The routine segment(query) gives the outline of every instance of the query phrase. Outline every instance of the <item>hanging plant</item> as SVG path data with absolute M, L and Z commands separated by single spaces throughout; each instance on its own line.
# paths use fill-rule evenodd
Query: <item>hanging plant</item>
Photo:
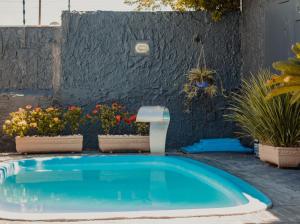
M 195 68 L 190 70 L 186 76 L 187 76 L 187 81 L 185 85 L 183 90 L 185 94 L 187 101 L 191 102 L 195 97 L 204 96 L 212 97 L 216 95 L 217 93 L 217 89 L 215 77 L 216 73 L 216 71 L 210 69 L 204 68 Z
M 217 95 L 218 91 L 217 82 L 217 73 L 215 70 L 207 68 L 204 50 L 204 46 L 202 43 L 201 46 L 199 58 L 198 63 L 196 68 L 192 68 L 186 75 L 186 79 L 187 79 L 186 83 L 184 84 L 183 91 L 185 95 L 186 101 L 186 106 L 189 107 L 194 98 L 199 97 L 206 97 L 204 96 L 211 98 Z

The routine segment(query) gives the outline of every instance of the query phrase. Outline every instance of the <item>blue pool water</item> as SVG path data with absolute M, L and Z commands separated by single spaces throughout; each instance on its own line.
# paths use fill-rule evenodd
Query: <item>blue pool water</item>
M 249 200 L 245 197 L 246 193 L 268 205 L 271 203 L 267 197 L 245 182 L 223 171 L 189 159 L 178 157 L 164 156 L 84 156 L 80 157 L 59 157 L 21 160 L 0 165 L 0 210 L 11 212 L 51 213 L 84 212 L 141 211 L 205 208 L 217 208 L 232 207 L 247 204 Z

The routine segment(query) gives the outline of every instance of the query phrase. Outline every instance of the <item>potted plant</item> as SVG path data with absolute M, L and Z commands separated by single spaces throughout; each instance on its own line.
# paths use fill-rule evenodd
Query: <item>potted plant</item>
M 269 99 L 266 97 L 270 91 L 271 87 L 265 84 L 267 80 L 271 80 L 272 74 L 270 71 L 259 71 L 258 74 L 253 75 L 247 80 L 243 80 L 240 93 L 233 94 L 233 102 L 230 109 L 231 113 L 227 117 L 236 122 L 243 129 L 242 134 L 250 135 L 252 137 L 259 140 L 259 156 L 261 160 L 275 164 L 279 167 L 297 167 L 300 163 L 300 147 L 299 143 L 300 139 L 300 103 L 296 102 L 292 103 L 293 95 L 289 94 L 282 95 Z
M 19 108 L 18 111 L 10 113 L 9 117 L 5 122 L 3 126 L 3 132 L 15 138 L 17 152 L 24 153 L 56 152 L 78 152 L 82 151 L 83 136 L 78 134 L 79 126 L 82 119 L 82 110 L 80 107 L 72 106 L 65 110 L 53 107 L 43 108 L 38 107 L 34 108 L 30 105 L 28 105 L 24 108 Z M 62 135 L 69 132 L 72 135 Z
M 87 116 L 91 118 L 96 121 L 100 124 L 101 135 L 98 135 L 99 147 L 102 152 L 132 151 L 146 152 L 150 151 L 149 130 L 149 124 L 145 123 L 140 123 L 136 122 L 136 114 L 133 114 L 126 111 L 123 106 L 117 103 L 113 103 L 112 105 L 96 105 L 95 109 L 92 111 L 92 115 Z

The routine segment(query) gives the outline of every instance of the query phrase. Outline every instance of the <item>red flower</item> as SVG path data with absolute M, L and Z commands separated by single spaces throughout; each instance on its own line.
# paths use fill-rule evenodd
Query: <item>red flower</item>
M 121 115 L 117 115 L 115 116 L 117 124 L 119 124 L 120 123 L 122 118 Z
M 98 110 L 96 109 L 92 111 L 93 114 L 97 114 L 98 112 Z
M 87 114 L 86 117 L 87 119 L 91 119 L 93 117 L 89 114 Z
M 137 115 L 131 115 L 129 118 L 129 119 L 131 122 L 135 122 L 136 120 Z
M 124 122 L 129 125 L 130 125 L 132 121 L 130 119 L 126 118 L 125 117 Z

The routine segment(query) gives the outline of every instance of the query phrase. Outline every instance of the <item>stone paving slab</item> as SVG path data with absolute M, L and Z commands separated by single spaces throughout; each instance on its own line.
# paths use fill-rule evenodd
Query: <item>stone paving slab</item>
M 52 222 L 40 221 L 30 222 L 18 221 L 0 220 L 0 224 L 22 224 L 35 223 L 46 224 L 69 223 L 75 224 L 79 223 L 86 224 L 94 224 L 98 223 L 105 224 L 168 224 L 208 224 L 212 223 L 221 224 L 239 224 L 262 223 L 281 223 L 300 224 L 300 169 L 279 169 L 268 164 L 262 162 L 252 155 L 236 154 L 207 154 L 189 155 L 175 152 L 168 154 L 188 157 L 209 164 L 227 171 L 249 182 L 270 197 L 273 203 L 273 208 L 265 211 L 249 214 L 233 216 L 206 217 L 192 218 L 162 219 L 145 219 L 123 220 L 101 220 L 62 222 Z M 27 156 L 21 156 L 17 154 L 0 154 L 0 161 L 32 157 L 31 155 Z M 46 156 L 44 155 L 33 155 L 36 156 Z

